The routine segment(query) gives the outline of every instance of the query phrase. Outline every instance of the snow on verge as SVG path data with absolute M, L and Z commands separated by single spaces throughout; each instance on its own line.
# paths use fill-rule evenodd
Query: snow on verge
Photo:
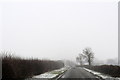
M 120 78 L 116 78 L 103 74 L 99 72 L 94 71 L 86 68 L 82 68 L 89 72 L 100 77 L 105 80 L 120 80 Z
M 69 69 L 69 67 L 65 67 L 60 69 L 59 69 L 48 72 L 35 76 L 31 77 L 34 78 L 54 78 L 63 73 L 67 70 Z

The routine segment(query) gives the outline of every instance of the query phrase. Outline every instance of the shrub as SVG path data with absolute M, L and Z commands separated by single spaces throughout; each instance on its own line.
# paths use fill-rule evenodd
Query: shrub
M 5 57 L 5 54 L 2 58 L 2 79 L 9 79 L 7 78 L 16 79 L 14 80 L 18 79 L 22 79 L 29 78 L 35 75 L 38 75 L 45 72 L 61 68 L 64 66 L 63 62 L 59 61 L 44 60 L 34 59 L 23 59 L 19 57 L 14 57 L 10 55 L 6 55 Z

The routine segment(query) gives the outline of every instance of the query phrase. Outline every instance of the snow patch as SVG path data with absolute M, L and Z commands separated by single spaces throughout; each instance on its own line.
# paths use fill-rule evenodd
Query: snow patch
M 34 78 L 53 78 L 57 76 L 59 74 L 55 74 L 46 73 L 36 76 L 32 77 Z
M 54 78 L 65 72 L 65 71 L 69 69 L 69 67 L 65 67 L 60 69 L 59 69 L 48 72 L 35 76 L 31 77 L 34 78 Z
M 96 75 L 102 78 L 102 79 L 109 80 L 120 80 L 120 78 L 116 78 L 103 74 L 99 72 L 94 71 L 86 68 L 82 68 L 89 72 L 94 74 L 95 75 Z

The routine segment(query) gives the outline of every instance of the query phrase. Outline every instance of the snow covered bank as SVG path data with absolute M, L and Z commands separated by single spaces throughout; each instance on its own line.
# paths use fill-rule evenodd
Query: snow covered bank
M 42 74 L 32 77 L 33 78 L 54 78 L 58 76 L 63 73 L 71 67 L 65 67 L 60 69 L 59 69 L 48 72 Z
M 96 75 L 101 78 L 105 80 L 120 80 L 120 78 L 119 78 L 115 77 L 117 78 L 113 77 L 112 77 L 108 75 L 106 75 L 102 73 L 98 72 L 85 68 L 82 68 L 89 72 L 95 75 Z

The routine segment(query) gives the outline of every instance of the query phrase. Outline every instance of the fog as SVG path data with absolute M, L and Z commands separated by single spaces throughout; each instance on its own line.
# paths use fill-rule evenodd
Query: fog
M 100 60 L 95 58 L 93 62 L 93 65 L 107 65 L 105 64 L 110 65 L 118 65 L 118 58 L 114 58 L 105 60 Z
M 50 2 L 32 3 L 28 2 L 30 3 L 6 3 L 0 4 L 0 24 L 2 27 L 1 31 L 2 33 L 1 41 L 0 45 L 2 45 L 2 51 L 8 51 L 13 53 L 16 55 L 23 57 L 33 57 L 43 59 L 48 59 L 59 60 L 61 59 L 66 60 L 70 60 L 75 61 L 75 60 L 79 53 L 81 53 L 84 48 L 87 47 L 91 47 L 95 55 L 95 59 L 101 60 L 114 59 L 118 57 L 118 12 L 117 3 L 98 3 L 68 2 Z

